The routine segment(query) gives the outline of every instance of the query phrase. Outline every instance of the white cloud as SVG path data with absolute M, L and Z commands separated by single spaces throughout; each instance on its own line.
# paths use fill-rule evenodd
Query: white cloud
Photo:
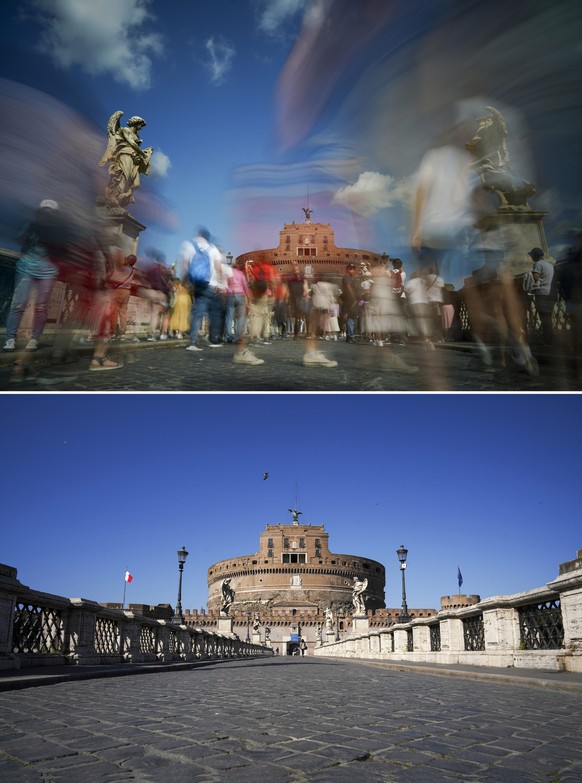
M 360 174 L 356 182 L 338 190 L 333 197 L 333 202 L 345 206 L 353 212 L 363 217 L 372 218 L 383 209 L 389 208 L 397 204 L 408 205 L 412 197 L 413 185 L 411 179 L 403 179 L 397 180 L 392 176 L 371 171 L 367 171 Z
M 285 24 L 298 14 L 303 12 L 310 4 L 310 0 L 257 0 L 258 12 L 258 26 L 260 31 L 271 36 L 276 36 L 280 35 Z
M 222 37 L 210 37 L 205 44 L 210 60 L 206 63 L 211 75 L 211 81 L 216 84 L 220 84 L 224 79 L 227 73 L 230 69 L 236 52 L 235 48 Z
M 110 74 L 117 81 L 136 89 L 145 89 L 151 86 L 152 55 L 160 55 L 163 49 L 162 38 L 158 33 L 143 31 L 144 24 L 156 18 L 149 12 L 150 0 L 37 0 L 30 0 L 30 7 L 36 11 L 35 19 L 43 25 L 44 29 L 40 43 L 41 50 L 49 54 L 55 64 L 64 69 L 77 65 L 91 74 Z
M 169 169 L 172 165 L 170 159 L 161 149 L 158 149 L 153 152 L 150 164 L 150 174 L 154 176 L 163 177 L 167 175 Z

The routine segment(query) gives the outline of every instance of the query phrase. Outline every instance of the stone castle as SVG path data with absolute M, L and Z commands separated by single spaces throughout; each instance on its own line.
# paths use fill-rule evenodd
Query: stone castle
M 186 625 L 215 630 L 221 617 L 222 585 L 228 579 L 234 592 L 234 600 L 229 612 L 235 634 L 244 639 L 254 634 L 259 636 L 282 654 L 292 654 L 304 639 L 308 650 L 316 646 L 320 638 L 332 635 L 342 638 L 352 631 L 352 595 L 354 579 L 367 580 L 365 602 L 370 627 L 388 626 L 396 622 L 400 613 L 400 608 L 385 608 L 385 568 L 380 562 L 358 555 L 333 553 L 329 547 L 329 535 L 323 525 L 302 524 L 299 519 L 301 512 L 290 509 L 293 520 L 290 524 L 268 524 L 260 534 L 258 552 L 221 561 L 208 568 L 208 611 L 184 611 Z M 409 609 L 411 617 L 426 617 L 436 614 L 436 609 Z M 333 631 L 326 624 L 326 610 L 331 610 Z

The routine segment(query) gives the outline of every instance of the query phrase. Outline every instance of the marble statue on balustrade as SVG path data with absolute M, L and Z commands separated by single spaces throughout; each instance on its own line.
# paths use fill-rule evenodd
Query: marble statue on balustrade
M 333 619 L 333 614 L 332 610 L 329 606 L 325 611 L 325 629 L 327 634 L 333 634 L 334 630 Z
M 223 580 L 221 587 L 222 600 L 221 609 L 221 613 L 228 616 L 231 607 L 234 601 L 235 596 L 235 592 L 231 585 L 231 578 L 227 578 Z
M 255 633 L 258 633 L 260 629 L 261 625 L 260 616 L 258 611 L 256 611 L 253 616 L 253 629 Z
M 140 184 L 140 175 L 147 175 L 149 171 L 151 158 L 153 151 L 153 147 L 141 148 L 142 141 L 138 133 L 146 124 L 145 120 L 137 116 L 131 117 L 124 128 L 120 122 L 123 111 L 116 111 L 109 120 L 107 127 L 107 147 L 98 165 L 103 166 L 109 163 L 109 171 L 110 179 L 105 191 L 105 201 L 107 206 L 125 208 L 129 204 L 135 202 L 133 194 Z
M 318 646 L 322 646 L 323 642 L 322 637 L 322 627 L 320 623 L 318 623 L 316 631 L 316 641 Z
M 495 194 L 499 201 L 499 209 L 506 211 L 529 211 L 528 198 L 535 194 L 535 187 L 515 174 L 511 162 L 507 143 L 508 129 L 504 118 L 500 111 L 490 106 L 485 107 L 489 114 L 479 119 L 477 129 L 472 139 L 464 145 L 475 159 L 473 167 L 479 176 L 484 190 Z
M 357 577 L 354 577 L 354 580 L 352 596 L 352 601 L 354 609 L 354 614 L 357 616 L 361 616 L 366 614 L 365 603 L 365 598 L 364 594 L 368 585 L 368 578 L 361 580 Z

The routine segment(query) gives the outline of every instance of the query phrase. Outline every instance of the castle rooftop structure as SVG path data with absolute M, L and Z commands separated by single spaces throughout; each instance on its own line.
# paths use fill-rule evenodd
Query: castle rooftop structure
M 312 210 L 304 208 L 305 221 L 301 223 L 292 222 L 285 225 L 279 233 L 279 243 L 277 247 L 250 251 L 236 257 L 236 263 L 243 267 L 249 262 L 260 258 L 270 263 L 281 276 L 291 273 L 293 263 L 297 261 L 307 276 L 316 275 L 328 275 L 341 278 L 348 263 L 359 265 L 363 263 L 370 264 L 376 260 L 382 260 L 382 256 L 372 251 L 353 248 L 336 247 L 334 232 L 329 223 L 312 223 L 311 218 Z

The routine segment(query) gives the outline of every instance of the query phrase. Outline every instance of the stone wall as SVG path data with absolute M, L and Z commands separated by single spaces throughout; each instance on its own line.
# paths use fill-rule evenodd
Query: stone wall
M 578 550 L 576 558 L 561 565 L 556 579 L 545 586 L 509 596 L 496 596 L 457 608 L 445 608 L 430 617 L 413 619 L 410 623 L 392 625 L 388 628 L 372 629 L 369 624 L 338 642 L 329 640 L 315 648 L 314 653 L 321 656 L 371 658 L 392 661 L 402 661 L 559 670 L 582 672 L 582 550 Z

